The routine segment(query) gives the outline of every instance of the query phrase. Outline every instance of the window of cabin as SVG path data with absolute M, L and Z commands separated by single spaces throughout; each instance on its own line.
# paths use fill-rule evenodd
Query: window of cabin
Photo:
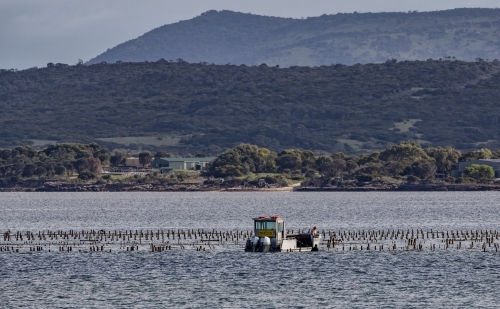
M 274 230 L 276 227 L 276 222 L 274 221 L 256 221 L 255 224 L 255 229 L 258 230 Z

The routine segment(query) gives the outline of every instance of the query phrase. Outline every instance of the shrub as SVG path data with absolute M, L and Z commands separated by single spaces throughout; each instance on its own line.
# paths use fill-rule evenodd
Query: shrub
M 302 182 L 306 180 L 306 178 L 302 176 L 293 176 L 292 179 L 294 181 Z
M 411 183 L 415 183 L 420 181 L 420 178 L 416 176 L 412 175 L 411 175 L 407 177 L 407 182 Z
M 494 176 L 494 170 L 491 166 L 479 164 L 472 164 L 472 165 L 466 168 L 465 169 L 463 173 L 466 176 L 473 178 L 477 180 L 482 179 L 492 179 Z
M 476 180 L 473 178 L 464 176 L 462 177 L 457 178 L 456 183 L 462 184 L 475 183 L 476 183 Z
M 444 180 L 446 181 L 444 182 L 450 183 L 454 183 L 456 180 L 456 178 L 451 176 L 446 177 Z
M 226 177 L 230 176 L 237 177 L 251 173 L 276 172 L 275 155 L 277 154 L 265 148 L 260 148 L 254 145 L 244 144 L 240 144 L 224 153 L 211 163 L 208 166 L 204 174 L 207 176 L 222 177 Z
M 369 182 L 373 180 L 373 176 L 368 174 L 362 174 L 358 176 L 357 175 L 356 180 L 359 182 Z
M 78 176 L 78 178 L 84 181 L 89 181 L 87 180 L 95 179 L 96 177 L 96 175 L 88 170 L 83 170 Z
M 313 179 L 315 178 L 316 174 L 315 172 L 311 170 L 312 171 L 308 171 L 305 175 L 306 178 Z
M 287 185 L 287 182 L 285 177 L 283 176 L 285 175 L 267 175 L 265 178 L 266 183 L 271 184 L 283 185 Z

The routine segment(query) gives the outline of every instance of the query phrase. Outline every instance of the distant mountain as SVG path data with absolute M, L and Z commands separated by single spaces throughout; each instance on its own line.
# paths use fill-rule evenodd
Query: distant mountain
M 0 147 L 32 143 L 39 145 L 49 142 L 97 142 L 109 147 L 161 149 L 181 154 L 203 152 L 213 154 L 244 141 L 276 150 L 291 148 L 301 148 L 317 151 L 358 153 L 372 151 L 403 140 L 418 140 L 427 146 L 450 145 L 460 149 L 500 148 L 500 61 L 467 62 L 450 60 L 436 61 L 389 61 L 379 64 L 279 68 L 266 66 L 188 64 L 182 61 L 172 62 L 163 60 L 155 62 L 81 65 L 52 64 L 45 68 L 22 70 L 0 70 Z
M 327 15 L 302 19 L 280 18 L 224 11 L 209 11 L 193 19 L 159 27 L 137 38 L 121 44 L 90 60 L 88 64 L 104 62 L 113 63 L 117 61 L 134 62 L 182 59 L 191 63 L 205 62 L 219 64 L 256 64 L 278 65 L 285 67 L 296 65 L 303 66 L 316 66 L 340 63 L 345 64 L 384 62 L 388 59 L 407 60 L 421 60 L 454 57 L 462 60 L 473 61 L 477 58 L 490 59 L 500 59 L 500 9 L 455 9 L 446 11 L 428 12 L 388 13 L 361 13 Z

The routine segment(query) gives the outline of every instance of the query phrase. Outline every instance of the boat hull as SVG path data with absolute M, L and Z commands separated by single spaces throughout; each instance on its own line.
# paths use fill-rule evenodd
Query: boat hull
M 247 240 L 245 248 L 245 252 L 306 252 L 317 251 L 320 244 L 321 238 L 319 237 L 312 237 L 308 234 L 299 234 L 295 235 L 291 235 L 285 239 L 281 241 L 281 244 L 274 246 L 274 241 L 272 246 L 264 246 L 261 244 L 254 246 L 250 240 Z

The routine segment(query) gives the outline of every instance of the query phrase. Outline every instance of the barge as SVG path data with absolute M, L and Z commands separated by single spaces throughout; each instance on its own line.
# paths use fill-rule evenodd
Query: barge
M 246 241 L 245 250 L 247 252 L 274 252 L 317 251 L 320 244 L 321 238 L 320 234 L 313 235 L 309 233 L 287 234 L 285 220 L 279 216 L 259 216 L 258 218 L 254 218 L 254 233 L 252 237 Z

